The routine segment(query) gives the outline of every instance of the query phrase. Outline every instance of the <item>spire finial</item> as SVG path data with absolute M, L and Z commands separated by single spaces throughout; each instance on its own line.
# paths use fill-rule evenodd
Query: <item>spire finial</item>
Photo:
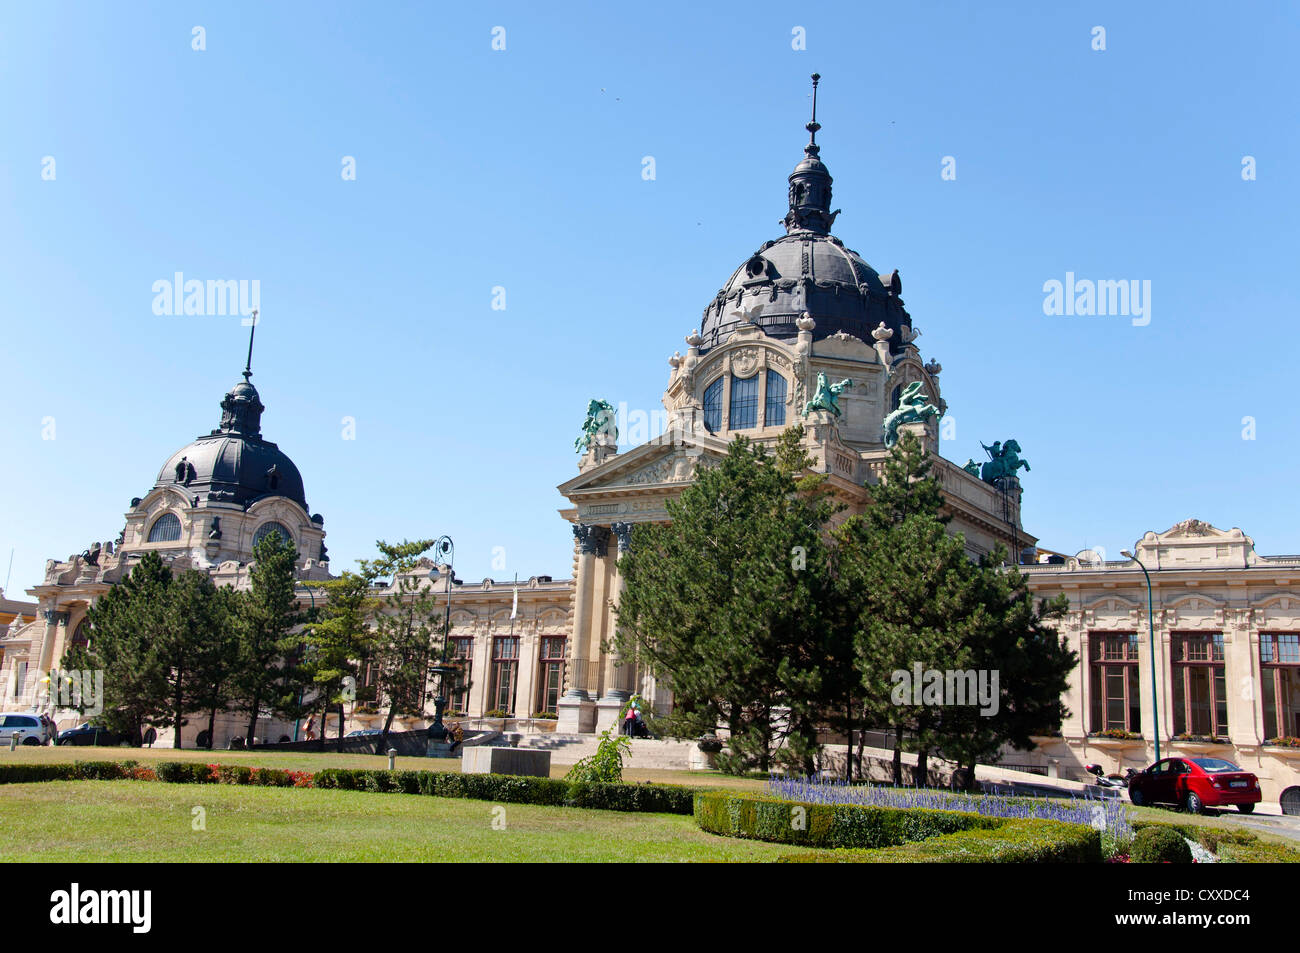
M 247 382 L 251 377 L 251 358 L 253 347 L 256 326 L 258 319 L 258 309 L 254 309 L 251 313 L 251 315 L 247 322 L 250 327 L 250 340 L 245 370 L 242 375 Z
M 816 120 L 817 91 L 820 78 L 819 73 L 812 73 L 811 77 L 813 86 L 812 99 L 812 119 L 805 127 L 810 133 L 810 141 L 805 150 L 806 154 L 813 156 L 819 155 L 819 148 L 815 141 L 816 132 L 822 127 Z

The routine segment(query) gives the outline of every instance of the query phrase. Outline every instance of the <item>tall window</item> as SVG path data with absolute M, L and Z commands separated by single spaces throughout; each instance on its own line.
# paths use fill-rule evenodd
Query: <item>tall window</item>
M 174 513 L 166 513 L 154 522 L 149 533 L 148 542 L 166 542 L 179 541 L 181 534 L 181 524 L 179 518 Z
M 757 373 L 748 379 L 732 378 L 731 389 L 729 429 L 734 430 L 749 429 L 757 426 L 757 416 L 759 389 L 759 378 Z
M 1090 642 L 1091 664 L 1090 668 L 1091 730 L 1095 732 L 1110 730 L 1141 732 L 1138 656 L 1138 638 L 1136 633 L 1116 634 L 1093 633 Z
M 709 433 L 716 432 L 721 428 L 722 412 L 723 389 L 724 377 L 720 377 L 705 389 L 703 402 L 704 424 Z
M 1223 637 L 1221 633 L 1198 634 L 1175 634 L 1173 642 L 1172 687 L 1174 726 L 1175 735 L 1187 734 L 1212 737 L 1227 737 L 1228 719 Z
M 496 710 L 514 713 L 514 695 L 516 686 L 519 644 L 519 637 L 515 636 L 494 637 L 493 646 L 490 710 Z
M 779 373 L 768 369 L 766 385 L 765 414 L 764 418 L 765 426 L 784 426 L 786 418 L 786 407 L 787 385 L 786 379 Z
M 537 712 L 557 713 L 558 703 L 563 686 L 565 641 L 564 637 L 544 637 L 541 641 L 541 649 L 539 659 L 539 691 L 537 703 Z
M 469 637 L 453 637 L 450 641 L 450 658 L 458 671 L 452 676 L 450 692 L 448 696 L 452 714 L 463 715 L 468 713 L 469 700 L 472 672 L 472 647 L 473 639 Z
M 71 642 L 72 647 L 84 647 L 88 646 L 89 640 L 89 626 L 86 619 L 82 619 L 79 623 L 74 631 Z
M 278 522 L 272 521 L 264 524 L 257 529 L 253 538 L 253 545 L 255 546 L 265 537 L 274 531 L 280 535 L 282 543 L 287 543 L 292 544 L 293 538 L 286 527 Z
M 1263 729 L 1266 740 L 1281 737 L 1300 737 L 1300 633 L 1265 633 L 1260 636 L 1261 673 L 1263 713 Z

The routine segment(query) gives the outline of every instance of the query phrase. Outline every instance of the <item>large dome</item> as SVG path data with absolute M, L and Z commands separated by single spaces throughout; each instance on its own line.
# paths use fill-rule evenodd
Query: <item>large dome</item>
M 814 73 L 814 118 L 806 127 L 811 134 L 803 158 L 788 178 L 789 210 L 784 220 L 787 236 L 766 243 L 742 263 L 704 311 L 701 329 L 705 349 L 721 344 L 732 331 L 751 320 L 773 337 L 793 338 L 798 332 L 795 322 L 806 311 L 815 321 L 814 339 L 824 338 L 842 331 L 873 345 L 871 333 L 882 323 L 894 332 L 889 343 L 895 354 L 904 348 L 902 329 L 912 324 L 901 299 L 901 283 L 896 270 L 884 277 L 829 232 L 840 211 L 831 212 L 832 180 L 814 137 L 821 126 L 815 121 L 817 77 Z
M 871 331 L 883 323 L 895 332 L 890 342 L 892 350 L 902 350 L 902 327 L 912 324 L 897 292 L 899 283 L 896 274 L 883 279 L 866 261 L 832 235 L 799 229 L 780 239 L 767 242 L 739 266 L 705 310 L 701 329 L 706 349 L 720 344 L 750 317 L 771 337 L 792 338 L 797 334 L 796 319 L 806 311 L 815 319 L 815 340 L 844 331 L 872 345 Z
M 216 502 L 227 502 L 245 506 L 264 497 L 286 497 L 307 510 L 302 478 L 298 469 L 291 459 L 273 443 L 262 439 L 260 432 L 260 414 L 265 409 L 254 386 L 247 379 L 234 386 L 221 403 L 223 414 L 219 428 L 185 446 L 170 456 L 159 472 L 155 487 L 177 486 L 189 495 Z

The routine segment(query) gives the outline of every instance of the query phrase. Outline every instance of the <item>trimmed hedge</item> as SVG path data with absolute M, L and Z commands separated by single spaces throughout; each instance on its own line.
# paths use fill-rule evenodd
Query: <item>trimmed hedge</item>
M 135 761 L 80 761 L 72 763 L 0 765 L 0 784 L 72 780 L 122 780 L 136 778 L 139 767 Z
M 1151 826 L 1137 830 L 1130 853 L 1130 861 L 1137 863 L 1193 863 L 1193 857 L 1186 838 L 1179 832 L 1170 827 Z
M 559 779 L 489 774 L 465 774 L 429 771 L 396 771 L 328 768 L 316 773 L 315 787 L 383 793 L 394 792 L 550 806 L 562 806 L 621 811 L 688 815 L 692 813 L 694 790 L 682 787 L 646 784 L 605 784 L 570 782 Z
M 1281 844 L 1263 841 L 1253 832 L 1245 830 L 1230 830 L 1192 824 L 1172 824 L 1156 821 L 1140 820 L 1133 822 L 1134 831 L 1162 828 L 1174 831 L 1183 837 L 1192 840 L 1216 854 L 1221 862 L 1232 863 L 1300 863 L 1300 850 Z
M 699 792 L 694 799 L 694 816 L 701 830 L 723 835 L 807 846 L 834 848 L 882 848 L 970 829 L 991 829 L 1001 826 L 1004 820 L 967 812 L 836 804 L 818 804 L 789 801 L 762 795 L 743 795 L 725 792 Z
M 1097 863 L 1102 860 L 1099 832 L 1085 826 L 1050 820 L 1008 819 L 999 828 L 967 830 L 891 847 L 872 850 L 843 849 L 782 856 L 777 861 L 787 863 Z
M 699 792 L 694 799 L 694 816 L 700 829 L 723 835 L 822 848 L 841 848 L 831 853 L 783 858 L 804 861 L 931 862 L 989 861 L 1006 862 L 1101 862 L 1100 832 L 1085 826 L 1045 820 L 1013 820 L 957 811 L 793 802 L 770 797 L 719 792 Z

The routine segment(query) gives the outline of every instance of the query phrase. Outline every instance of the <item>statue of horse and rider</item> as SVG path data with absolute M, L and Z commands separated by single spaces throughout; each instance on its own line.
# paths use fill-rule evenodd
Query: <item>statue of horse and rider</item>
M 996 484 L 999 480 L 1016 476 L 1018 471 L 1022 466 L 1028 473 L 1031 469 L 1027 461 L 1018 456 L 1022 448 L 1014 438 L 1004 442 L 996 441 L 991 447 L 980 443 L 991 459 L 981 465 L 970 459 L 964 467 L 965 470 L 981 478 L 985 483 Z
M 590 449 L 593 439 L 598 435 L 605 434 L 616 443 L 618 436 L 618 429 L 615 423 L 616 411 L 608 401 L 592 399 L 589 403 L 586 418 L 582 426 L 582 433 L 575 441 L 575 452 L 584 453 Z
M 901 393 L 898 408 L 889 413 L 883 420 L 882 434 L 884 445 L 890 449 L 898 442 L 898 427 L 904 423 L 921 422 L 939 415 L 940 411 L 937 406 L 927 403 L 929 397 L 921 392 L 923 385 L 921 381 L 913 381 L 906 386 Z

